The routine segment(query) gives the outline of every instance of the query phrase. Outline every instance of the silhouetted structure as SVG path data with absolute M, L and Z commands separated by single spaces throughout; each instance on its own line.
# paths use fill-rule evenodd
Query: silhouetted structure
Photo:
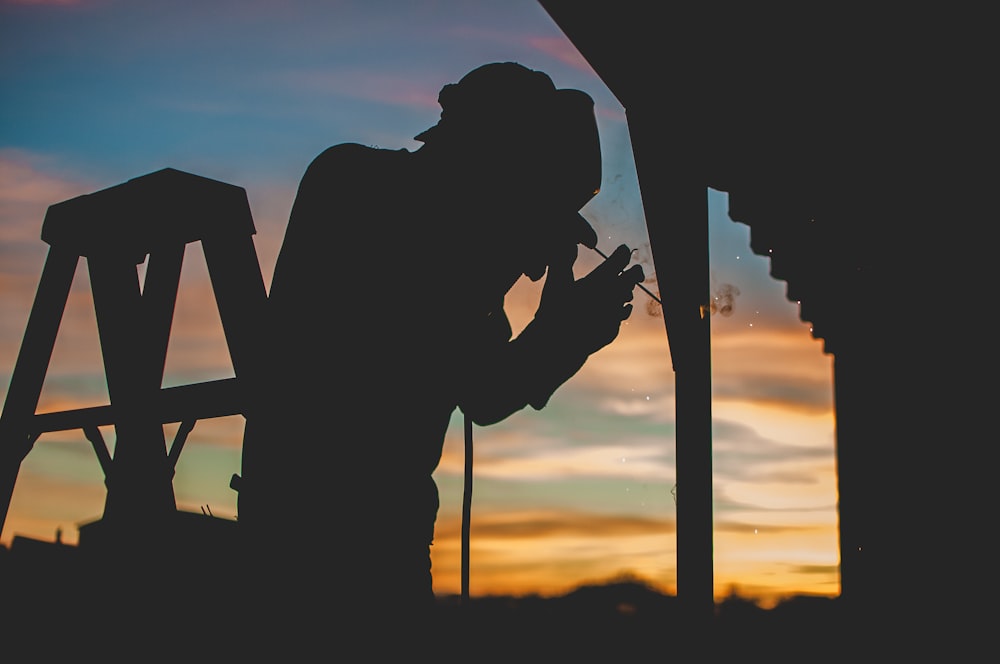
M 709 301 L 705 188 L 728 192 L 731 219 L 749 225 L 753 252 L 771 258 L 771 275 L 788 282 L 788 294 L 834 361 L 842 594 L 845 601 L 874 613 L 890 603 L 903 607 L 909 617 L 924 609 L 927 590 L 942 600 L 964 598 L 970 591 L 971 533 L 945 516 L 928 527 L 917 499 L 921 491 L 932 492 L 937 514 L 962 514 L 977 502 L 965 496 L 975 485 L 962 459 L 972 457 L 979 432 L 978 398 L 964 384 L 961 367 L 973 344 L 952 321 L 958 313 L 945 294 L 963 291 L 966 245 L 978 220 L 994 215 L 985 197 L 992 188 L 979 168 L 993 159 L 991 104 L 983 88 L 996 60 L 983 13 L 926 6 L 845 8 L 806 6 L 763 8 L 757 5 L 539 0 L 541 4 L 625 107 L 675 370 L 677 390 L 678 596 L 694 613 L 710 614 L 712 580 L 709 322 L 698 310 Z
M 114 540 L 118 533 L 132 543 L 149 536 L 154 549 L 168 538 L 177 514 L 172 482 L 174 468 L 186 439 L 198 419 L 245 413 L 248 403 L 239 383 L 252 373 L 250 357 L 261 350 L 254 344 L 266 293 L 252 238 L 255 230 L 244 189 L 235 186 L 168 168 L 50 206 L 42 227 L 42 238 L 50 247 L 0 420 L 0 488 L 2 528 L 21 461 L 41 433 L 80 428 L 94 447 L 108 486 L 101 541 Z M 202 245 L 237 378 L 165 389 L 160 388 L 186 244 L 194 242 Z M 41 414 L 35 412 L 76 267 L 81 257 L 87 259 L 110 401 L 110 405 Z M 113 461 L 98 426 L 114 424 L 116 437 Z M 166 455 L 163 423 L 182 423 Z M 148 259 L 145 280 L 141 285 L 136 267 Z

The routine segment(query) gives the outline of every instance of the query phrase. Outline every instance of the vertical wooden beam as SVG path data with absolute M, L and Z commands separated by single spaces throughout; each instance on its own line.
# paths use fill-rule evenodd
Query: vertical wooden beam
M 694 37 L 707 24 L 700 12 L 688 4 L 672 8 L 665 19 L 653 21 L 633 2 L 612 10 L 600 3 L 581 3 L 570 0 L 540 0 L 542 5 L 626 109 L 633 151 L 675 375 L 676 395 L 677 537 L 677 596 L 693 626 L 708 628 L 714 616 L 711 372 L 709 290 L 707 180 L 704 176 L 705 147 L 701 128 L 705 126 L 705 68 L 714 54 L 713 46 Z M 706 632 L 700 628 L 681 632 L 694 640 Z
M 675 374 L 676 398 L 677 546 L 677 594 L 685 614 L 694 627 L 708 628 L 714 615 L 712 434 L 707 187 L 695 160 L 691 126 L 665 118 L 659 105 L 646 98 L 628 107 L 629 127 L 653 259 L 664 310 L 664 317 Z M 701 628 L 690 632 L 694 639 L 704 633 Z

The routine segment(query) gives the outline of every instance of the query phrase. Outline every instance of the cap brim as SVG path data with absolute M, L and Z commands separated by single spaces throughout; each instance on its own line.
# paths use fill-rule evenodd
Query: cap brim
M 438 131 L 438 125 L 435 125 L 422 132 L 415 136 L 414 135 L 414 140 L 425 143 L 429 141 L 428 140 L 433 138 Z

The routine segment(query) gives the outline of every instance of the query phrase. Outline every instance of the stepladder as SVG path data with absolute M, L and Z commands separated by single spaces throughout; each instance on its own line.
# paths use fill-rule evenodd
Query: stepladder
M 249 414 L 267 295 L 253 239 L 256 230 L 244 188 L 168 167 L 99 191 L 49 206 L 42 225 L 41 238 L 48 250 L 0 418 L 0 529 L 6 520 L 19 469 L 41 435 L 53 431 L 81 430 L 92 444 L 105 479 L 107 490 L 103 519 L 105 533 L 127 531 L 130 537 L 169 524 L 177 511 L 173 485 L 174 467 L 193 426 L 199 419 Z M 201 243 L 235 377 L 163 388 L 164 371 L 186 246 Z M 80 261 L 85 259 L 91 287 L 109 403 L 100 406 L 44 413 L 36 412 L 71 287 Z M 113 427 L 115 438 L 112 455 L 99 427 Z M 166 439 L 165 424 L 179 424 L 172 442 Z M 141 280 L 136 266 L 145 263 L 145 274 Z

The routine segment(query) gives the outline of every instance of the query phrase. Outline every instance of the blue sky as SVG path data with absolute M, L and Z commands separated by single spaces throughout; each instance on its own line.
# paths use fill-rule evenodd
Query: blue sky
M 622 241 L 636 248 L 651 291 L 658 291 L 628 137 L 626 112 L 536 1 L 464 2 L 150 1 L 0 2 L 0 399 L 5 397 L 47 248 L 38 236 L 47 206 L 169 166 L 245 187 L 254 217 L 258 257 L 268 285 L 298 181 L 311 158 L 339 141 L 416 150 L 413 136 L 438 121 L 437 90 L 484 62 L 512 60 L 549 73 L 559 87 L 581 88 L 595 97 L 604 161 L 602 192 L 583 210 L 608 250 Z M 635 312 L 614 344 L 598 353 L 540 412 L 521 411 L 499 425 L 477 430 L 471 592 L 557 593 L 581 583 L 633 572 L 670 592 L 675 581 L 673 376 L 663 319 L 640 292 Z M 711 291 L 734 294 L 732 314 L 712 317 L 716 580 L 720 595 L 735 585 L 745 593 L 765 598 L 794 592 L 839 593 L 831 361 L 785 294 L 785 284 L 768 276 L 768 259 L 750 253 L 748 229 L 728 219 L 725 192 L 707 191 L 710 213 Z M 44 435 L 24 461 L 0 541 L 9 543 L 14 534 L 73 540 L 77 524 L 101 516 L 104 482 L 91 447 L 80 431 Z M 168 356 L 166 386 L 233 375 L 199 248 L 189 245 Z M 42 396 L 40 412 L 107 402 L 89 287 L 81 261 Z M 180 459 L 175 484 L 179 507 L 234 518 L 236 496 L 228 487 L 229 475 L 238 471 L 243 420 L 237 417 L 198 422 Z M 436 477 L 443 490 L 434 555 L 435 589 L 458 592 L 463 430 L 456 415 Z M 516 327 L 531 318 L 538 286 L 522 281 L 506 300 Z M 581 272 L 596 264 L 597 256 L 580 256 Z

